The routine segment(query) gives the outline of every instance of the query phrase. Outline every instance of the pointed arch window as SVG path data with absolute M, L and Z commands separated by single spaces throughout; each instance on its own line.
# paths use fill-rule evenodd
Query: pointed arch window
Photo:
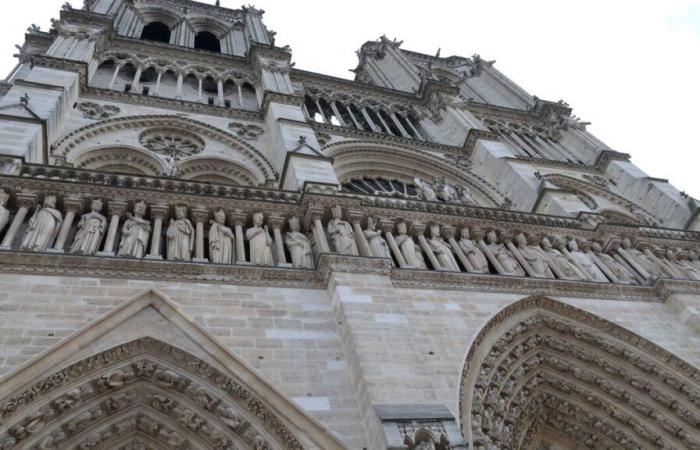
M 154 41 L 158 42 L 169 43 L 171 38 L 171 31 L 169 27 L 165 24 L 161 22 L 152 22 L 143 27 L 140 39 Z

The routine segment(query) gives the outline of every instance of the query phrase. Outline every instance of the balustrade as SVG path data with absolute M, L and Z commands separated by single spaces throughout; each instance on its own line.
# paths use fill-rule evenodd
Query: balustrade
M 321 253 L 337 253 L 355 257 L 389 258 L 395 268 L 449 272 L 624 284 L 648 284 L 657 278 L 700 280 L 700 262 L 697 243 L 690 239 L 665 243 L 639 236 L 607 236 L 601 239 L 566 236 L 566 231 L 553 228 L 536 233 L 520 231 L 505 223 L 501 229 L 470 226 L 468 217 L 459 225 L 452 219 L 443 224 L 434 222 L 424 223 L 377 216 L 357 207 L 345 208 L 309 203 L 304 211 L 292 208 L 280 213 L 259 210 L 249 204 L 222 201 L 220 205 L 187 204 L 183 201 L 147 203 L 143 200 L 128 199 L 117 196 L 97 197 L 87 192 L 72 195 L 37 191 L 19 191 L 11 195 L 2 190 L 0 206 L 2 241 L 1 250 L 10 251 L 63 253 L 69 255 L 94 255 L 107 258 L 149 259 L 216 264 L 253 265 L 286 268 L 312 269 Z

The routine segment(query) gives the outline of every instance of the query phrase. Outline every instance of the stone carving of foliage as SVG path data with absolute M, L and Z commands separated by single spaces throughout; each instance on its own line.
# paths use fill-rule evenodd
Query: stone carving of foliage
M 144 131 L 139 138 L 141 144 L 147 149 L 153 152 L 161 155 L 172 156 L 178 159 L 184 158 L 198 154 L 204 150 L 205 142 L 202 138 L 193 133 L 178 129 L 172 128 L 158 128 Z
M 88 119 L 97 120 L 107 119 L 120 113 L 121 111 L 119 107 L 112 105 L 102 105 L 92 102 L 83 102 L 78 104 L 77 108 L 83 113 L 83 117 Z
M 264 130 L 260 127 L 256 125 L 244 124 L 235 122 L 229 123 L 229 128 L 236 133 L 236 135 L 244 139 L 249 140 L 257 140 L 258 137 L 263 134 Z

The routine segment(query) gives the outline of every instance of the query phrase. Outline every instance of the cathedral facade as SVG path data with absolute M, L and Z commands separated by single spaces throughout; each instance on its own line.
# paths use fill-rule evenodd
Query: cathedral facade
M 403 48 L 402 42 L 383 36 L 360 47 L 354 81 L 294 68 L 291 48 L 279 46 L 255 6 L 232 9 L 186 0 L 86 0 L 80 9 L 66 4 L 48 32 L 31 25 L 18 52 L 19 64 L 0 86 L 0 449 L 179 449 L 328 450 L 589 449 L 700 449 L 700 204 L 662 179 L 650 177 L 589 132 L 567 103 L 547 101 L 529 94 L 482 57 L 425 55 Z

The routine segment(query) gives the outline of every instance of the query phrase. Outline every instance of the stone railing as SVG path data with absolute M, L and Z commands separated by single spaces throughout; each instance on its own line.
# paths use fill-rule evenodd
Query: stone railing
M 300 269 L 295 273 L 316 269 L 322 253 L 364 258 L 382 258 L 396 270 L 441 274 L 472 274 L 479 277 L 498 276 L 644 286 L 659 278 L 700 281 L 697 234 L 682 231 L 619 225 L 602 225 L 593 230 L 582 229 L 577 220 L 485 208 L 434 204 L 415 200 L 396 202 L 380 198 L 343 194 L 329 187 L 311 186 L 302 194 L 271 189 L 232 186 L 32 165 L 25 165 L 14 172 L 21 176 L 0 175 L 0 183 L 4 188 L 0 197 L 0 249 L 4 255 L 46 255 L 44 261 L 72 257 L 98 257 L 90 260 L 108 272 L 110 259 L 127 270 L 141 270 L 157 263 L 159 271 L 168 271 L 162 264 L 195 274 L 224 274 L 228 268 L 276 269 L 278 275 L 302 279 L 302 275 L 279 275 L 280 270 Z M 43 260 L 35 258 L 33 264 L 41 265 Z

